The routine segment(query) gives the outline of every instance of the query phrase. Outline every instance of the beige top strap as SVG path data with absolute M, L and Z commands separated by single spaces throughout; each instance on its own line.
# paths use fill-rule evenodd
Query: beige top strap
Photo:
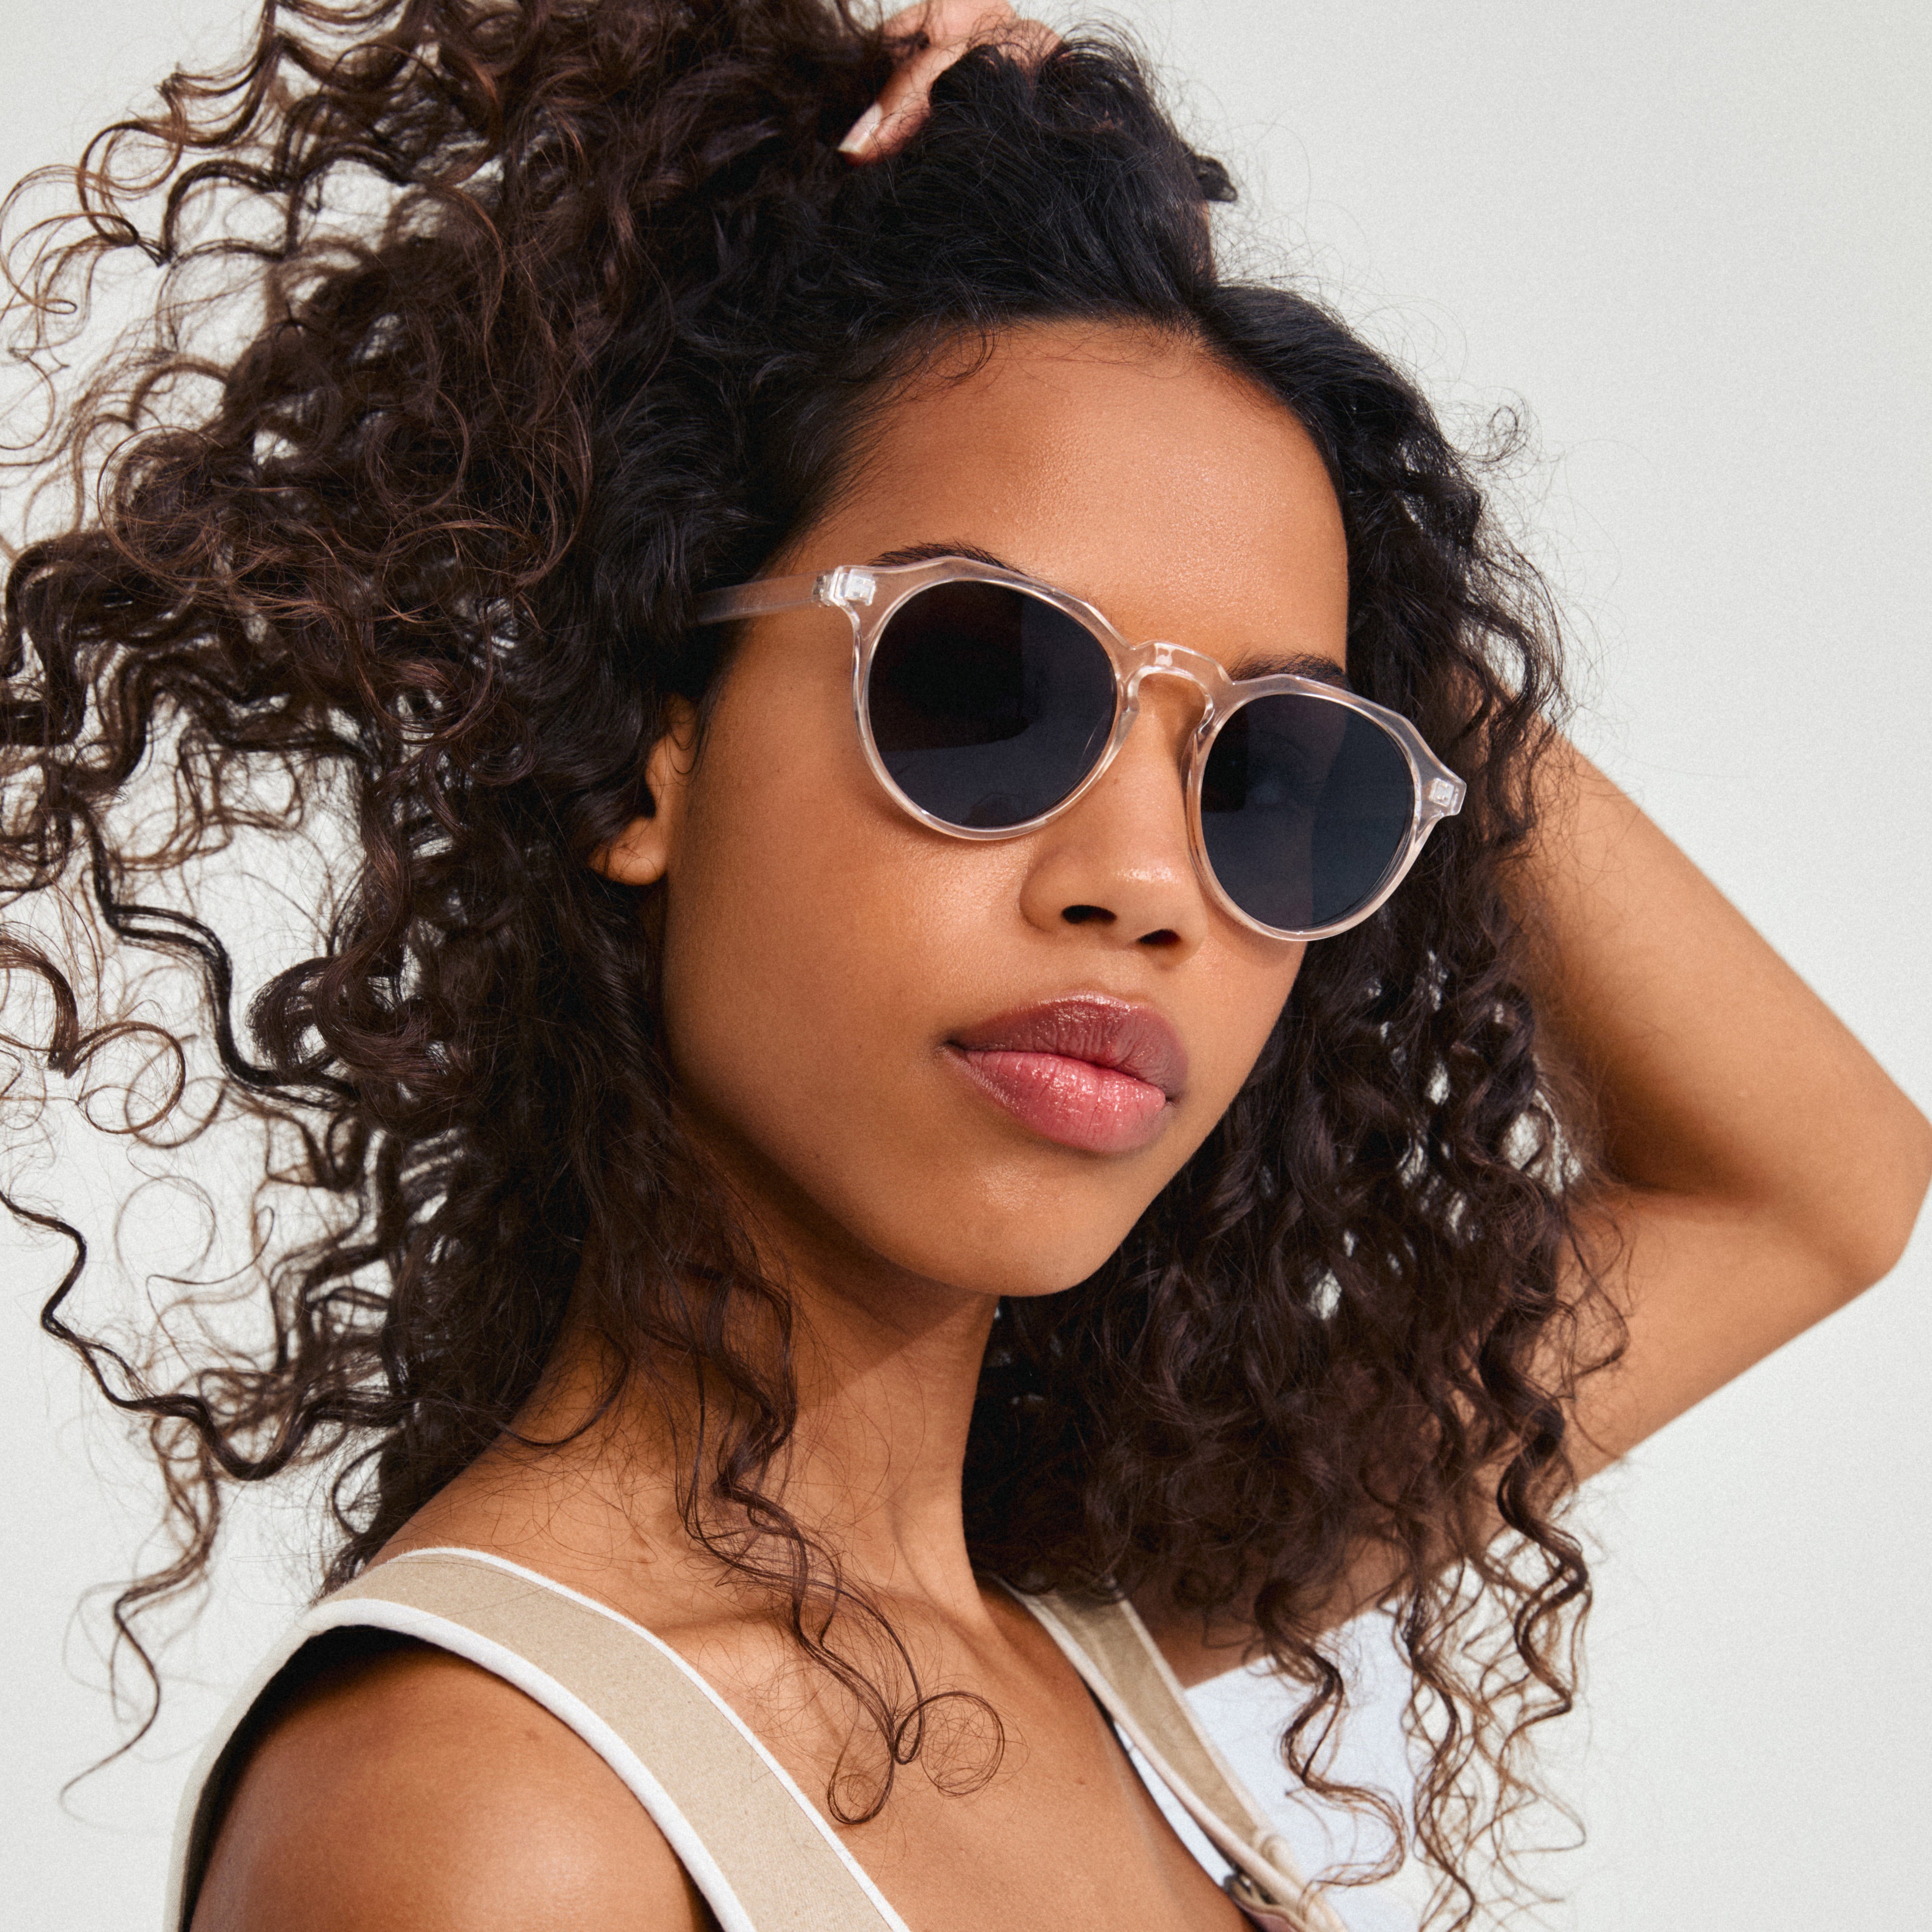
M 1291 1849 L 1202 1729 L 1167 1661 L 1130 1603 L 1081 1600 L 1060 1595 L 1019 1596 L 1074 1666 L 1124 1735 L 1238 1873 L 1228 1890 L 1252 1916 L 1288 1932 L 1347 1932 L 1333 1910 L 1298 1873 Z
M 189 1782 L 176 1834 L 172 1885 L 175 1932 L 187 1932 L 211 1844 L 226 1755 L 238 1729 L 270 1682 L 310 1640 L 334 1628 L 372 1627 L 416 1638 L 459 1655 L 513 1684 L 567 1725 L 610 1765 L 658 1825 L 726 1932 L 907 1932 L 907 1928 L 805 1794 L 723 1700 L 669 1646 L 604 1605 L 518 1564 L 472 1550 L 413 1551 L 380 1564 L 313 1607 L 243 1689 Z M 1174 1676 L 1131 1606 L 1016 1594 L 1058 1646 L 1129 1740 L 1238 1872 L 1228 1889 L 1258 1923 L 1276 1932 L 1346 1932 L 1330 1909 L 1295 1873 L 1287 1846 L 1199 1726 Z
M 177 1839 L 175 1890 L 178 1932 L 186 1932 L 208 1849 L 221 1751 L 263 1688 L 308 1639 L 332 1628 L 371 1625 L 416 1637 L 463 1657 L 514 1684 L 578 1733 L 612 1766 L 662 1830 L 726 1932 L 908 1932 L 902 1922 L 793 1780 L 715 1691 L 668 1645 L 602 1604 L 522 1567 L 476 1551 L 413 1551 L 378 1565 L 315 1606 L 243 1694 L 190 1784 Z

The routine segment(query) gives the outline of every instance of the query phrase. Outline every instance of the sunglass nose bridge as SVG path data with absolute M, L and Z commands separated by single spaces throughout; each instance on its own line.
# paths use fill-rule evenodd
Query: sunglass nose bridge
M 1201 698 L 1204 712 L 1212 712 L 1216 685 L 1225 680 L 1225 670 L 1213 659 L 1185 647 L 1164 642 L 1154 642 L 1138 646 L 1133 653 L 1134 662 L 1125 680 L 1128 704 L 1137 707 L 1142 684 L 1152 677 L 1168 677 L 1192 684 Z

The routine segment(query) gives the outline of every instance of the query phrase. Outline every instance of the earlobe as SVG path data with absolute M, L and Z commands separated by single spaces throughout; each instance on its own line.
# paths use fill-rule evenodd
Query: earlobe
M 668 868 L 669 850 L 664 821 L 661 814 L 633 819 L 616 839 L 594 853 L 589 861 L 592 868 L 614 882 L 640 886 L 655 883 Z
M 646 765 L 646 784 L 654 808 L 650 814 L 632 819 L 614 839 L 590 855 L 590 868 L 615 882 L 640 886 L 656 883 L 670 869 L 694 758 L 698 712 L 687 700 L 675 697 L 666 703 L 666 730 L 652 748 Z

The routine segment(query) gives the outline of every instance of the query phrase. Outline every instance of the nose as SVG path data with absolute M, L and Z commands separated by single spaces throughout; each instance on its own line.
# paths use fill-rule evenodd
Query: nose
M 1200 714 L 1201 694 L 1190 680 L 1164 678 L 1142 686 L 1139 713 L 1113 764 L 1074 808 L 1034 836 L 1034 850 L 1022 890 L 1022 909 L 1030 924 L 1056 935 L 1082 928 L 1088 937 L 1153 951 L 1176 962 L 1195 952 L 1208 935 L 1211 914 L 1192 863 L 1186 814 L 1184 748 Z

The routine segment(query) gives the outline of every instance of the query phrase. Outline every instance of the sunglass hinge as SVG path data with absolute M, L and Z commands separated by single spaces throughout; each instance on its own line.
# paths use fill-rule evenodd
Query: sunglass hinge
M 848 602 L 869 605 L 877 590 L 876 580 L 868 572 L 847 566 L 826 573 L 820 578 L 814 590 L 817 602 L 826 604 L 840 604 Z

